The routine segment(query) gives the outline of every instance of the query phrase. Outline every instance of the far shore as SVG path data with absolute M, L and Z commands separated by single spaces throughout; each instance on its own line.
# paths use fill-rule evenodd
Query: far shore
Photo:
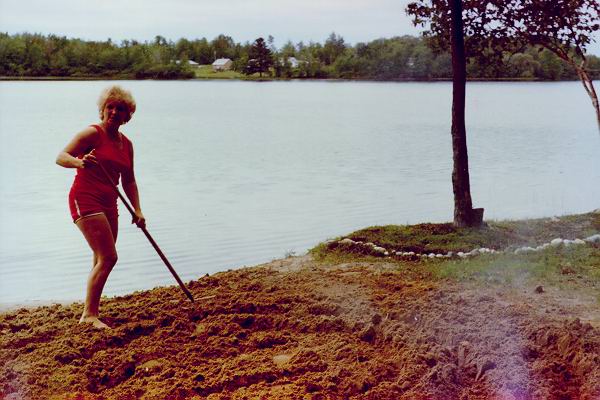
M 0 81 L 97 81 L 112 80 L 143 81 L 204 81 L 208 80 L 223 81 L 247 81 L 251 82 L 278 81 L 321 81 L 358 82 L 416 82 L 420 83 L 435 82 L 452 82 L 452 78 L 445 78 L 424 80 L 414 79 L 389 79 L 385 80 L 377 79 L 358 78 L 354 79 L 342 78 L 287 78 L 265 77 L 221 77 L 217 76 L 213 77 L 199 77 L 187 79 L 139 79 L 129 76 L 100 76 L 72 77 L 68 76 L 64 77 L 60 76 L 0 76 Z M 532 78 L 498 78 L 494 79 L 484 78 L 468 78 L 467 82 L 576 82 L 579 81 L 575 79 L 569 80 L 543 80 Z

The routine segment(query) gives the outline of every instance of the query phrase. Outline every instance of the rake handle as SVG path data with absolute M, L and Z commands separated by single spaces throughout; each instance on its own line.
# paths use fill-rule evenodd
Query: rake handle
M 175 279 L 182 290 L 192 303 L 194 299 L 192 295 L 186 287 L 160 248 L 145 227 L 139 227 L 142 231 L 150 243 L 154 248 Z M 105 176 L 117 193 L 119 197 L 128 210 L 134 219 L 136 216 L 135 212 L 125 197 L 122 195 L 117 186 L 105 168 L 100 162 L 96 160 L 97 164 L 101 169 Z

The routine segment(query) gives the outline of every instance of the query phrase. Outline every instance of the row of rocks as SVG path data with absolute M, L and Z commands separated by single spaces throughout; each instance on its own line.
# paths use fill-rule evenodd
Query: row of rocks
M 541 251 L 551 247 L 582 245 L 589 243 L 600 243 L 600 234 L 596 234 L 582 239 L 578 239 L 571 240 L 569 239 L 557 238 L 536 247 L 525 246 L 514 249 L 498 250 L 484 247 L 474 249 L 469 252 L 456 252 L 450 251 L 444 254 L 440 253 L 422 253 L 388 250 L 371 242 L 356 241 L 349 238 L 344 238 L 338 241 L 332 241 L 327 244 L 336 243 L 343 246 L 359 247 L 367 253 L 375 256 L 384 257 L 389 257 L 394 256 L 412 259 L 419 258 L 454 258 L 452 257 L 466 258 L 484 254 L 510 253 L 519 254 Z

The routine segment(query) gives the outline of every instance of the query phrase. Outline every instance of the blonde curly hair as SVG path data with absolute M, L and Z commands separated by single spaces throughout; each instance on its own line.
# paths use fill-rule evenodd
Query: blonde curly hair
M 104 108 L 109 101 L 115 101 L 119 102 L 123 104 L 127 107 L 128 111 L 128 116 L 125 122 L 128 122 L 131 118 L 136 109 L 136 103 L 133 97 L 130 92 L 117 85 L 114 85 L 103 90 L 98 100 L 98 104 L 100 116 L 102 120 Z

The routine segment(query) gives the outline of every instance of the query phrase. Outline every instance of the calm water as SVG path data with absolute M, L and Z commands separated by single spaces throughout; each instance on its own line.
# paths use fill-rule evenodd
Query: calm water
M 279 82 L 266 83 L 193 81 L 189 82 L 128 81 L 119 83 L 132 91 L 138 102 L 138 112 L 123 130 L 133 140 L 136 152 L 136 172 L 148 228 L 185 282 L 208 273 L 269 261 L 293 251 L 300 254 L 321 241 L 370 225 L 452 220 L 450 115 L 451 83 Z M 97 121 L 96 100 L 100 91 L 111 82 L 0 82 L 0 305 L 13 302 L 82 299 L 92 254 L 70 218 L 66 198 L 75 171 L 55 166 L 55 155 L 79 129 Z M 600 206 L 600 140 L 591 103 L 578 82 L 560 83 L 469 83 L 467 118 L 473 203 L 486 209 L 485 217 L 499 219 L 548 216 L 590 211 Z M 129 224 L 127 211 L 121 206 L 121 227 L 118 245 L 120 259 L 107 284 L 104 294 L 113 295 L 175 283 L 142 234 Z

